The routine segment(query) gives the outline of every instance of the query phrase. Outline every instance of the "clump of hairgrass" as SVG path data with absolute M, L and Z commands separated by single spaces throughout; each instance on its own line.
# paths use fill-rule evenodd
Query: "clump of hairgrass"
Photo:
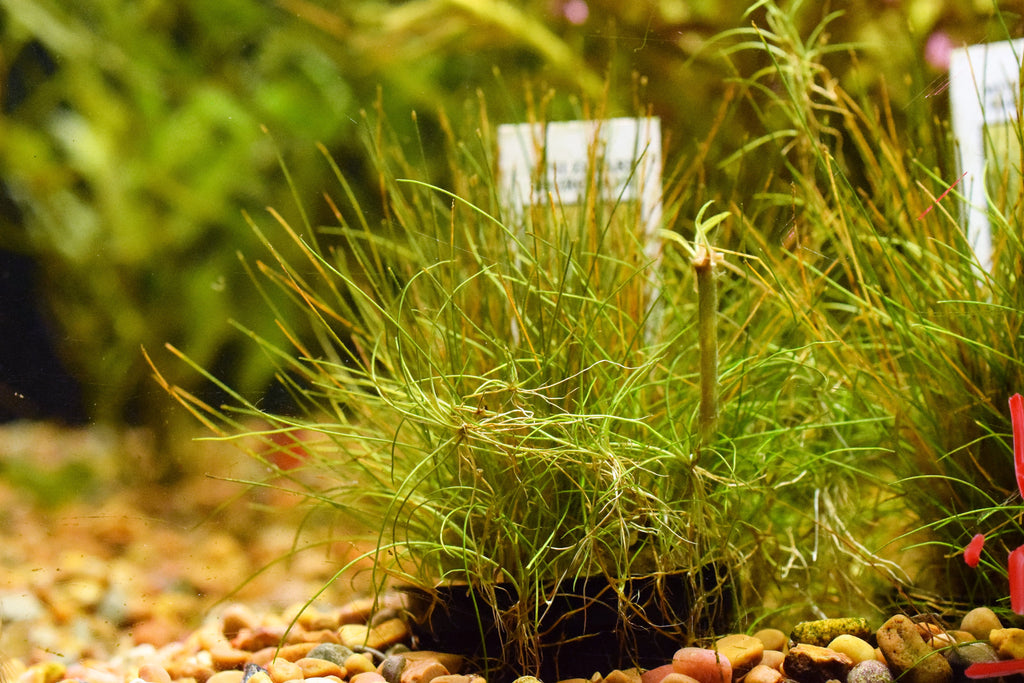
M 993 272 L 982 271 L 959 224 L 956 189 L 942 202 L 937 199 L 956 181 L 948 127 L 935 131 L 932 112 L 892 112 L 885 91 L 855 101 L 815 56 L 836 48 L 824 45 L 826 17 L 816 35 L 822 44 L 814 49 L 793 50 L 792 25 L 773 3 L 760 3 L 768 8 L 769 25 L 750 31 L 743 49 L 764 50 L 772 66 L 747 78 L 748 97 L 774 132 L 745 146 L 732 160 L 776 158 L 775 175 L 741 221 L 785 226 L 774 238 L 759 245 L 768 276 L 798 314 L 800 333 L 829 342 L 815 366 L 835 383 L 861 396 L 863 414 L 888 417 L 878 445 L 893 454 L 878 470 L 906 500 L 902 518 L 888 518 L 894 534 L 918 525 L 933 548 L 944 549 L 948 559 L 966 543 L 981 520 L 1005 532 L 1005 545 L 997 543 L 993 565 L 1002 566 L 1006 548 L 1020 544 L 1019 505 L 1004 505 L 1014 490 L 1007 430 L 1006 398 L 1022 386 L 1022 296 L 1018 281 L 1021 264 L 1020 205 L 1011 191 L 997 193 L 1013 199 L 991 209 L 996 253 Z M 959 562 L 944 563 L 932 552 L 912 571 L 946 602 L 997 603 L 1006 588 L 976 576 L 963 577 Z M 930 98 L 917 98 L 908 106 L 927 109 L 935 106 Z
M 630 259 L 610 256 L 593 235 L 637 225 L 639 211 L 589 194 L 581 212 L 554 205 L 533 208 L 520 225 L 504 221 L 486 136 L 471 147 L 452 144 L 459 195 L 426 182 L 394 143 L 374 136 L 368 147 L 382 178 L 385 218 L 377 225 L 355 202 L 337 210 L 337 226 L 298 232 L 278 217 L 278 233 L 302 249 L 306 261 L 291 264 L 279 258 L 278 239 L 251 221 L 277 263 L 256 262 L 255 271 L 289 294 L 308 314 L 318 338 L 304 339 L 285 328 L 295 347 L 281 350 L 252 335 L 280 365 L 280 377 L 300 410 L 294 415 L 272 415 L 224 385 L 236 407 L 212 407 L 176 391 L 187 405 L 227 438 L 251 433 L 250 418 L 269 424 L 263 436 L 303 430 L 307 465 L 283 474 L 313 501 L 338 510 L 362 529 L 373 529 L 375 584 L 404 583 L 430 588 L 442 582 L 464 582 L 485 611 L 494 609 L 507 644 L 506 657 L 526 671 L 535 670 L 539 654 L 539 624 L 554 594 L 581 577 L 606 576 L 627 606 L 620 579 L 680 572 L 693 578 L 696 598 L 687 611 L 670 618 L 670 627 L 692 632 L 722 605 L 721 587 L 701 581 L 704 567 L 731 563 L 731 545 L 716 532 L 729 522 L 714 490 L 727 480 L 700 463 L 678 435 L 689 433 L 689 400 L 674 401 L 693 377 L 674 389 L 663 367 L 680 335 L 648 344 L 644 335 L 653 302 L 643 301 L 651 259 L 637 243 Z M 353 199 L 344 175 L 325 154 L 347 199 Z M 652 418 L 651 409 L 668 401 L 673 412 Z
M 278 380 L 292 395 L 295 411 L 274 414 L 222 383 L 231 405 L 212 406 L 171 385 L 166 388 L 223 438 L 265 444 L 255 451 L 283 485 L 342 515 L 372 545 L 373 583 L 380 591 L 398 582 L 429 588 L 448 582 L 464 583 L 483 612 L 493 612 L 504 635 L 504 663 L 536 671 L 542 634 L 537 629 L 554 595 L 582 577 L 604 576 L 618 593 L 621 619 L 636 622 L 644 616 L 621 586 L 627 577 L 683 575 L 692 583 L 694 599 L 661 625 L 685 639 L 709 635 L 723 609 L 758 613 L 800 591 L 804 608 L 819 613 L 864 587 L 873 560 L 846 527 L 850 496 L 874 476 L 868 464 L 882 452 L 875 413 L 861 413 L 860 395 L 817 366 L 837 339 L 806 335 L 803 315 L 760 257 L 717 248 L 753 225 L 730 218 L 740 207 L 704 219 L 708 206 L 688 214 L 687 206 L 699 200 L 695 188 L 675 186 L 668 210 L 676 235 L 658 258 L 651 255 L 640 235 L 637 207 L 599 194 L 596 176 L 579 208 L 544 201 L 516 218 L 503 207 L 494 169 L 492 134 L 484 110 L 469 135 L 447 134 L 452 174 L 446 189 L 433 184 L 388 134 L 385 123 L 367 124 L 369 153 L 380 178 L 383 206 L 376 217 L 357 203 L 344 175 L 327 153 L 344 201 L 327 196 L 338 224 L 295 228 L 273 211 L 274 232 L 249 218 L 272 260 L 253 263 L 254 286 L 280 288 L 307 317 L 315 333 L 303 337 L 282 321 L 295 319 L 270 309 L 293 346 L 280 348 L 245 330 L 278 366 Z M 272 456 L 286 434 L 301 434 L 305 462 L 294 470 L 275 467 Z M 281 259 L 281 240 L 300 250 L 299 262 Z M 710 585 L 703 577 L 709 566 L 721 577 Z

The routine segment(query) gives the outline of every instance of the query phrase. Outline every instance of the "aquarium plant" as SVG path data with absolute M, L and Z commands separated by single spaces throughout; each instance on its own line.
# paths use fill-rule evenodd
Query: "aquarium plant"
M 683 206 L 694 198 L 671 177 L 668 242 L 656 257 L 638 240 L 604 245 L 640 219 L 634 206 L 600 194 L 595 173 L 579 207 L 544 201 L 515 218 L 501 198 L 495 174 L 493 131 L 482 103 L 478 119 L 447 124 L 449 174 L 443 187 L 431 181 L 419 159 L 391 136 L 385 120 L 367 119 L 367 150 L 380 177 L 381 208 L 373 213 L 356 202 L 347 177 L 322 148 L 346 203 L 327 197 L 336 225 L 292 224 L 271 209 L 273 230 L 248 217 L 271 257 L 250 262 L 256 288 L 277 288 L 306 316 L 312 334 L 289 328 L 290 313 L 269 309 L 290 344 L 286 348 L 241 328 L 278 366 L 278 382 L 292 394 L 292 409 L 277 413 L 221 381 L 229 403 L 211 406 L 156 373 L 166 389 L 224 438 L 245 444 L 272 469 L 276 486 L 290 486 L 321 508 L 336 510 L 371 546 L 373 584 L 381 591 L 398 583 L 431 590 L 457 584 L 475 601 L 474 619 L 491 615 L 503 637 L 502 662 L 530 672 L 541 663 L 554 600 L 591 576 L 605 579 L 622 623 L 650 629 L 646 610 L 625 587 L 630 579 L 680 577 L 690 588 L 688 602 L 656 626 L 675 632 L 676 644 L 723 627 L 722 610 L 738 617 L 737 607 L 813 570 L 829 576 L 829 593 L 855 584 L 868 591 L 862 572 L 872 558 L 846 531 L 853 517 L 842 500 L 873 476 L 865 463 L 878 456 L 876 418 L 857 415 L 857 395 L 832 386 L 813 361 L 820 341 L 793 336 L 796 312 L 767 278 L 758 257 L 719 248 L 733 215 L 705 204 L 687 218 Z M 171 350 L 215 383 L 220 380 L 172 346 Z M 285 246 L 302 254 L 299 260 L 284 258 Z

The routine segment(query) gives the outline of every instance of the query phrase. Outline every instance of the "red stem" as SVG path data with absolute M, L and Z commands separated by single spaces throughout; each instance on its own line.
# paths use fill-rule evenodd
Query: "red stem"
M 1021 394 L 1017 393 L 1009 398 L 1013 438 L 1014 462 L 1015 472 L 1019 490 L 1024 498 L 1024 399 Z

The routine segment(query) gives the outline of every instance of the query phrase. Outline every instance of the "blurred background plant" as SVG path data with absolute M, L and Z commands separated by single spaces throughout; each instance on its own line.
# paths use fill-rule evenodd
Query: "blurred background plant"
M 148 3 L 99 0 L 71 4 L 48 0 L 4 0 L 0 26 L 0 142 L 2 249 L 29 257 L 38 266 L 37 291 L 20 289 L 25 274 L 11 274 L 10 297 L 38 297 L 60 357 L 83 391 L 79 402 L 69 387 L 23 367 L 42 364 L 12 341 L 4 368 L 4 415 L 28 417 L 54 402 L 48 394 L 67 393 L 66 406 L 49 409 L 93 420 L 162 423 L 164 418 L 139 361 L 139 344 L 170 340 L 230 374 L 251 391 L 265 388 L 268 365 L 233 342 L 220 322 L 250 309 L 253 294 L 234 254 L 253 245 L 238 212 L 281 203 L 287 189 L 278 174 L 274 148 L 259 126 L 269 127 L 297 185 L 315 192 L 327 182 L 310 146 L 322 141 L 345 168 L 360 196 L 371 196 L 376 182 L 356 142 L 358 111 L 373 102 L 380 86 L 391 124 L 404 136 L 413 134 L 407 112 L 416 108 L 429 159 L 440 149 L 438 107 L 455 113 L 477 88 L 486 91 L 494 117 L 515 122 L 526 116 L 515 95 L 527 81 L 554 89 L 549 117 L 577 114 L 574 96 L 594 97 L 607 88 L 608 115 L 636 110 L 636 73 L 650 83 L 642 97 L 665 122 L 672 154 L 722 159 L 746 143 L 752 129 L 750 113 L 737 108 L 725 118 L 712 114 L 707 103 L 729 101 L 735 91 L 715 38 L 724 30 L 762 20 L 763 7 L 744 18 L 748 3 L 665 0 L 629 4 L 554 0 L 472 3 L 444 0 L 397 3 L 308 0 Z M 828 30 L 836 40 L 862 42 L 856 66 L 844 51 L 829 55 L 831 70 L 859 95 L 887 79 L 896 109 L 923 92 L 924 82 L 905 83 L 905 73 L 941 76 L 942 58 L 932 59 L 935 67 L 915 68 L 935 46 L 994 37 L 993 8 L 982 3 L 884 2 L 853 2 Z M 713 188 L 692 199 L 698 206 L 735 183 L 757 187 L 760 181 L 709 165 L 694 180 Z M 789 4 L 797 32 L 814 30 L 821 8 Z M 767 65 L 763 53 L 737 56 L 735 70 L 748 75 Z

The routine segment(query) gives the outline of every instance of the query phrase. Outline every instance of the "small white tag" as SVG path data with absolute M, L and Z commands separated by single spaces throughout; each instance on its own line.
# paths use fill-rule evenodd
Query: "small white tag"
M 597 121 L 554 122 L 546 124 L 505 124 L 498 127 L 499 173 L 503 196 L 513 215 L 521 215 L 525 207 L 554 201 L 566 206 L 581 203 L 592 177 L 601 181 L 603 200 L 638 201 L 646 234 L 651 241 L 657 235 L 662 211 L 661 172 L 662 164 L 660 120 L 656 118 L 617 118 Z M 541 155 L 545 163 L 545 172 L 541 174 L 535 172 Z M 589 168 L 591 153 L 601 165 L 593 170 Z
M 992 266 L 992 238 L 987 212 L 986 169 L 993 164 L 1019 163 L 1019 156 L 1015 157 L 1005 147 L 1007 142 L 1015 140 L 1015 135 L 1006 135 L 1007 125 L 1016 123 L 1024 43 L 1024 38 L 1011 41 L 976 45 L 952 51 L 950 67 L 950 92 L 953 129 L 959 148 L 959 160 L 967 203 L 965 214 L 965 234 L 981 266 L 989 272 Z

